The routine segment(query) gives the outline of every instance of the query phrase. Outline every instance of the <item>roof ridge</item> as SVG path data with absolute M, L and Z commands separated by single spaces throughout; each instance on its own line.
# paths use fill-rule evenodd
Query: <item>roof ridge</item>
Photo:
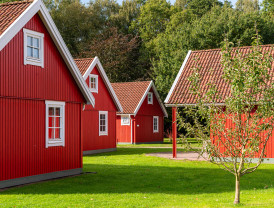
M 86 60 L 95 59 L 93 58 L 77 58 L 75 59 L 73 60 Z
M 11 5 L 20 4 L 27 3 L 31 3 L 35 0 L 24 0 L 22 1 L 16 1 L 10 2 L 0 3 L 0 8 L 2 6 Z
M 208 49 L 196 50 L 192 51 L 192 53 L 199 52 L 203 52 L 214 51 L 218 51 L 222 49 L 220 48 L 216 48 L 214 49 Z M 274 46 L 274 44 L 267 44 L 263 45 L 258 45 L 261 47 L 269 47 Z M 240 48 L 250 48 L 254 46 L 241 46 L 239 47 L 233 47 L 233 49 Z
M 150 82 L 153 80 L 148 80 L 146 81 L 136 81 L 124 82 L 120 82 L 110 83 L 113 84 L 121 84 L 134 83 L 141 83 Z

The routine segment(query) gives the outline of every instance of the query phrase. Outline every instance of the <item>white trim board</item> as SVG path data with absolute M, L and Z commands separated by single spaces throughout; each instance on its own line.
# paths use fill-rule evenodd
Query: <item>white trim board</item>
M 136 116 L 146 97 L 151 88 L 152 88 L 154 92 L 158 102 L 160 106 L 161 107 L 165 117 L 168 117 L 168 115 L 164 105 L 163 104 L 161 100 L 157 90 L 153 82 L 154 81 L 151 81 L 142 98 L 138 104 L 134 112 L 134 116 Z
M 178 73 L 172 86 L 164 102 L 164 103 L 168 103 L 170 97 L 179 79 L 186 64 L 189 58 L 192 51 L 190 50 L 189 50 L 185 59 Z
M 118 109 L 118 112 L 123 112 L 123 110 L 122 106 L 119 101 L 117 96 L 116 95 L 110 82 L 101 63 L 98 57 L 96 56 L 93 60 L 91 64 L 88 68 L 88 69 L 83 76 L 83 79 L 86 80 L 89 76 L 91 72 L 92 72 L 96 65 L 98 66 L 98 70 L 109 92 L 110 93 L 115 104 Z
M 95 106 L 95 100 L 93 96 L 89 91 L 89 89 L 85 82 L 74 61 L 73 58 L 64 42 L 64 41 L 59 32 L 49 13 L 42 0 L 35 0 L 12 24 L 8 27 L 0 37 L 0 52 L 14 37 L 30 20 L 34 15 L 38 13 L 49 33 L 59 51 L 68 67 L 79 88 L 87 102 Z

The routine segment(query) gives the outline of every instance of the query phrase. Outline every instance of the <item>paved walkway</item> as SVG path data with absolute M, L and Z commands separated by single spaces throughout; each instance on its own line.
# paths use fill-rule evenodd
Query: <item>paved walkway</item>
M 195 152 L 177 152 L 177 158 L 173 158 L 173 156 L 171 152 L 159 152 L 157 153 L 150 153 L 146 154 L 148 156 L 152 156 L 165 158 L 177 160 L 182 160 L 199 161 L 206 161 L 203 157 L 199 157 L 199 154 Z

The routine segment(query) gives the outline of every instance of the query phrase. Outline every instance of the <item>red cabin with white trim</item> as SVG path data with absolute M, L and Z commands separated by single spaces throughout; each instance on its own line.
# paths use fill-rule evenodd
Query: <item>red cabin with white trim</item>
M 230 96 L 230 91 L 231 87 L 228 82 L 223 79 L 223 67 L 221 63 L 221 49 L 208 49 L 210 50 L 189 51 L 165 100 L 166 106 L 168 107 L 172 107 L 172 112 L 173 117 L 172 121 L 173 141 L 173 156 L 176 157 L 176 146 L 177 128 L 176 124 L 177 116 L 177 107 L 183 107 L 189 105 L 195 106 L 198 98 L 191 93 L 191 84 L 188 78 L 193 72 L 192 69 L 198 66 L 200 67 L 200 81 L 202 84 L 201 89 L 204 96 L 209 90 L 210 88 L 209 82 L 213 80 L 215 82 L 218 92 L 219 101 L 216 102 L 215 105 L 223 106 L 225 110 L 225 99 Z M 269 160 L 264 161 L 274 163 L 274 134 L 272 134 L 269 139 L 266 146 L 266 156 Z M 262 53 L 270 53 L 274 57 L 273 45 L 261 45 Z M 244 55 L 252 53 L 252 47 L 250 46 L 238 47 L 237 50 Z M 229 118 L 226 121 L 226 129 L 233 129 L 234 125 Z M 270 70 L 270 76 L 274 77 L 274 61 Z M 226 148 L 222 145 L 220 145 L 220 153 L 225 152 Z M 261 135 L 261 138 L 264 139 L 266 135 Z M 251 159 L 255 159 L 259 157 L 256 156 Z M 220 138 L 218 139 L 222 140 L 225 138 Z M 256 109 L 256 106 L 253 108 Z
M 164 117 L 167 117 L 167 113 L 165 108 L 152 81 L 144 81 L 142 82 L 112 83 L 115 92 L 122 106 L 124 111 L 117 114 L 116 124 L 117 132 L 116 136 L 118 143 L 129 143 L 133 144 L 144 143 L 159 143 L 163 142 L 164 132 Z
M 86 105 L 84 109 L 83 116 L 83 145 L 84 155 L 92 154 L 97 153 L 115 151 L 116 149 L 116 112 L 120 112 L 123 111 L 122 107 L 112 87 L 100 61 L 98 57 L 93 58 L 75 59 L 75 61 L 91 93 L 95 99 L 95 106 L 90 105 Z
M 25 1 L 0 4 L 0 188 L 7 187 L 54 178 L 82 173 L 82 135 L 81 131 L 83 103 L 90 103 L 94 105 L 95 100 L 90 92 L 62 38 L 49 14 L 47 9 L 41 0 L 37 0 L 33 2 Z

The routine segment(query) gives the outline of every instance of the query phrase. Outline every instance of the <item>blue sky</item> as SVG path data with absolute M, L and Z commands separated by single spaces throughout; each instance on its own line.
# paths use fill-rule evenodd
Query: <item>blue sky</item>
M 80 0 L 84 3 L 87 3 L 91 0 Z M 237 0 L 230 0 L 232 3 L 232 4 L 236 5 L 235 4 Z M 118 3 L 121 4 L 123 0 L 117 0 Z M 176 0 L 171 0 L 169 1 L 173 4 Z

